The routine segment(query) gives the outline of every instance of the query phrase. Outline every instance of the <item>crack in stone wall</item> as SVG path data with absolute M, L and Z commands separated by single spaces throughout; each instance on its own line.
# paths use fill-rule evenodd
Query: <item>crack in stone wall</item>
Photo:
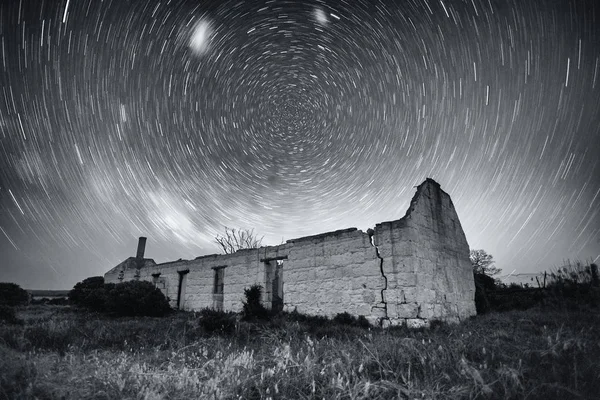
M 380 255 L 378 247 L 374 243 L 374 229 L 370 229 L 366 232 L 368 233 L 371 244 L 375 249 L 376 255 L 379 260 L 380 273 L 384 280 L 384 286 L 381 290 L 381 300 L 380 305 L 376 305 L 372 307 L 372 309 L 377 308 L 382 309 L 384 314 L 379 319 L 379 326 L 389 325 L 388 307 L 387 302 L 385 296 L 385 292 L 388 287 L 388 279 L 384 271 L 383 262 L 384 264 L 384 259 Z

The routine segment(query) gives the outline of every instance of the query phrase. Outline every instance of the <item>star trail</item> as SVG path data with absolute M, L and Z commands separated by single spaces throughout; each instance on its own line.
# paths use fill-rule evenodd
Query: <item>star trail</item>
M 402 218 L 418 183 L 431 176 L 451 195 L 471 247 L 491 253 L 505 273 L 538 271 L 561 265 L 565 259 L 597 262 L 600 254 L 600 5 L 596 1 L 504 0 L 235 1 L 17 0 L 0 2 L 0 281 L 13 281 L 27 288 L 68 289 L 87 276 L 100 275 L 134 253 L 138 236 L 148 236 L 147 256 L 161 262 L 218 252 L 212 238 L 225 227 L 255 228 L 266 244 L 353 226 L 365 230 L 379 222 Z

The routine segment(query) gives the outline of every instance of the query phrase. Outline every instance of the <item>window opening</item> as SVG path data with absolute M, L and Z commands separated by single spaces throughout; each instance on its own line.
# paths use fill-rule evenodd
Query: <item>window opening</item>
M 179 277 L 178 291 L 177 302 L 177 308 L 183 310 L 185 306 L 185 293 L 187 278 L 187 274 L 189 273 L 189 269 L 182 271 L 178 271 Z
M 214 272 L 213 295 L 213 309 L 220 311 L 223 311 L 224 289 L 224 276 L 225 266 L 219 266 L 213 268 Z

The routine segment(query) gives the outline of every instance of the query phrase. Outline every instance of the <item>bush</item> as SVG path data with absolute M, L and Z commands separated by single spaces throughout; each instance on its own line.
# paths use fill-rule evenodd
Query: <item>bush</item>
M 333 321 L 338 324 L 344 325 L 355 326 L 363 328 L 367 328 L 371 326 L 370 325 L 367 319 L 362 315 L 357 317 L 347 312 L 342 312 L 344 313 L 339 313 L 334 316 Z
M 115 284 L 107 284 L 104 286 L 106 295 L 105 302 L 105 311 L 117 316 L 145 316 L 162 317 L 171 311 L 168 301 L 162 292 L 151 283 L 146 281 L 129 281 L 113 285 Z
M 107 293 L 107 289 L 112 287 L 106 287 L 102 276 L 96 276 L 87 278 L 76 284 L 72 290 L 68 293 L 69 300 L 72 304 L 90 309 L 94 311 L 105 311 L 105 305 Z
M 489 295 L 490 310 L 501 312 L 513 310 L 525 310 L 534 307 L 542 302 L 544 295 L 543 291 L 539 289 L 529 288 L 512 288 L 509 287 L 505 288 L 500 288 Z
M 576 309 L 587 306 L 595 308 L 600 305 L 600 291 L 597 286 L 598 275 L 597 270 L 597 266 L 593 264 L 586 266 L 577 261 L 574 265 L 570 264 L 550 274 L 550 279 L 547 285 L 548 298 L 545 304 L 549 305 Z
M 597 278 L 597 267 L 594 263 L 586 266 L 579 262 L 569 264 L 550 273 L 543 280 L 544 284 L 538 281 L 539 288 L 530 287 L 526 283 L 525 287 L 515 284 L 508 285 L 498 284 L 490 277 L 483 274 L 475 274 L 476 291 L 475 296 L 476 309 L 478 314 L 490 311 L 497 311 L 501 312 L 513 310 L 523 310 L 540 306 L 546 309 L 577 310 L 597 309 L 600 305 L 600 288 L 595 285 Z
M 355 325 L 357 320 L 355 316 L 352 315 L 347 312 L 342 312 L 344 313 L 339 313 L 334 316 L 333 321 L 336 323 L 346 325 Z
M 228 313 L 207 308 L 200 310 L 200 319 L 199 323 L 203 330 L 208 333 L 225 334 L 232 334 L 235 330 L 236 324 L 235 313 Z
M 315 327 L 321 326 L 326 324 L 330 324 L 331 320 L 327 316 L 317 315 L 309 315 L 300 313 L 295 309 L 286 315 L 288 320 L 301 323 L 305 323 L 310 327 L 314 326 Z
M 357 326 L 363 328 L 370 328 L 371 326 L 369 322 L 364 315 L 359 315 L 357 319 Z
M 105 284 L 103 277 L 98 276 L 85 279 L 84 281 L 78 283 L 69 293 L 69 299 L 71 303 L 94 311 L 110 313 L 116 316 L 154 316 L 158 317 L 166 315 L 171 310 L 168 301 L 162 292 L 151 283 L 146 281 L 130 281 L 118 284 L 108 283 Z
M 14 308 L 4 305 L 0 305 L 0 321 L 4 321 L 10 324 L 18 324 L 23 322 L 17 318 Z
M 491 293 L 495 291 L 496 287 L 496 282 L 493 278 L 483 273 L 474 272 L 475 288 L 475 302 L 476 310 L 477 314 L 482 314 L 487 312 L 491 310 L 490 297 Z
M 58 297 L 60 298 L 52 298 L 48 300 L 48 304 L 51 305 L 67 305 L 69 304 L 67 299 L 62 297 Z
M 8 283 L 2 282 L 0 285 L 0 305 L 13 306 L 24 305 L 29 302 L 29 293 L 18 285 L 14 283 Z
M 537 289 L 515 285 L 498 287 L 489 297 L 491 309 L 496 311 L 523 310 L 540 305 L 544 308 L 549 309 L 574 310 L 583 310 L 600 306 L 600 288 L 595 287 L 595 281 L 597 273 L 597 267 L 593 264 L 586 266 L 579 262 L 572 263 L 547 274 L 548 281 L 544 276 L 544 286 Z
M 93 311 L 102 312 L 107 312 L 108 310 L 107 305 L 109 294 L 115 287 L 116 285 L 112 283 L 108 283 L 100 287 L 89 291 L 86 298 L 84 300 L 82 305 L 87 308 Z
M 250 288 L 244 289 L 244 292 L 246 300 L 243 303 L 243 308 L 242 315 L 244 320 L 262 319 L 264 320 L 269 319 L 269 310 L 266 309 L 261 302 L 262 286 L 254 284 Z

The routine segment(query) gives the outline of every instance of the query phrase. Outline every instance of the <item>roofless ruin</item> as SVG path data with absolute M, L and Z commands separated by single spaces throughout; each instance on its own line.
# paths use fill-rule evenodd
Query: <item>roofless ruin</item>
M 475 314 L 474 293 L 475 289 L 468 244 L 450 196 L 434 180 L 427 178 L 418 188 L 404 217 L 398 220 L 380 223 L 366 232 L 352 228 L 289 240 L 285 244 L 242 250 L 232 254 L 202 256 L 192 260 L 181 260 L 159 264 L 144 257 L 146 238 L 140 238 L 136 257 L 131 257 L 105 273 L 105 281 L 115 283 L 137 279 L 154 282 L 170 300 L 172 307 L 187 310 L 199 310 L 207 307 L 228 311 L 241 311 L 244 289 L 259 283 L 263 288 L 263 302 L 266 307 L 315 315 L 333 316 L 343 312 L 366 317 L 372 324 L 422 326 L 433 320 L 458 321 Z

